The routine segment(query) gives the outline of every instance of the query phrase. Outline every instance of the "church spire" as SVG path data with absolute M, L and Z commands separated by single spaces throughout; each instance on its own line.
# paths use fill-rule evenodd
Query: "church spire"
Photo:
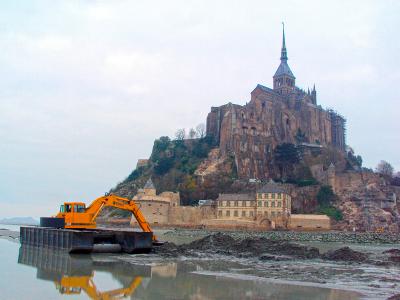
M 280 64 L 278 68 L 273 77 L 273 84 L 274 90 L 278 91 L 278 93 L 285 94 L 289 93 L 293 91 L 295 87 L 295 77 L 289 67 L 287 63 L 288 58 L 287 55 L 285 36 L 285 32 L 284 23 L 282 22 L 283 29 L 282 40 L 282 47 L 281 51 Z
M 286 46 L 285 39 L 285 35 L 284 22 L 282 22 L 283 30 L 282 47 L 281 52 L 281 56 L 280 60 L 282 61 L 286 61 L 288 60 Z

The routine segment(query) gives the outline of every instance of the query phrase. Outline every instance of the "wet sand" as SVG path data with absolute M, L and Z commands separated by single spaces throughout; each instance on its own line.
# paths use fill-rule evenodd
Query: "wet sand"
M 19 232 L 10 230 L 8 229 L 1 228 L 1 225 L 0 228 L 0 238 L 6 239 L 9 240 L 16 242 L 19 242 Z

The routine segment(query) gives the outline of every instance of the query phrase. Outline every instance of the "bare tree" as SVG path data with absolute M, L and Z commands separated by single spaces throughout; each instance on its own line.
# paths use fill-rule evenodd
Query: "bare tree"
M 175 134 L 176 141 L 177 140 L 184 140 L 186 135 L 185 129 L 183 127 L 182 129 L 178 129 Z
M 383 175 L 384 176 L 390 178 L 392 178 L 394 170 L 394 169 L 390 163 L 386 161 L 383 160 L 382 159 L 376 168 L 376 172 Z
M 391 184 L 396 186 L 400 186 L 400 171 L 398 171 L 398 172 L 394 174 L 392 180 L 391 179 Z
M 190 139 L 194 139 L 196 136 L 196 132 L 192 127 L 189 131 L 189 134 L 188 135 Z
M 204 138 L 206 133 L 205 123 L 201 123 L 196 126 L 196 137 L 199 138 Z

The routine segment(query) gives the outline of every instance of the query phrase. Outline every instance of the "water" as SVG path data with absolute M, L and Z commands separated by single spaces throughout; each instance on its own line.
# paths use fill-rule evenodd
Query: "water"
M 12 225 L 4 224 L 0 224 L 0 229 L 4 229 L 12 231 L 16 231 L 18 232 L 20 231 L 20 227 L 22 226 L 26 226 L 24 225 Z
M 72 299 L 104 299 L 108 296 L 126 296 L 126 299 L 261 299 L 360 299 L 362 294 L 355 292 L 323 287 L 313 284 L 307 284 L 303 282 L 285 282 L 281 280 L 259 276 L 252 271 L 252 267 L 239 260 L 235 261 L 229 258 L 181 259 L 167 259 L 151 255 L 103 254 L 89 255 L 70 255 L 63 253 L 32 248 L 20 248 L 20 244 L 0 238 L 0 299 L 57 299 L 61 298 Z

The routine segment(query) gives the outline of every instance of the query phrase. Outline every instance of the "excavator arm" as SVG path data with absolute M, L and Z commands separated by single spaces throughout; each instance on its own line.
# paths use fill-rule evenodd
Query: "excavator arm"
M 110 195 L 106 196 L 100 197 L 95 200 L 88 206 L 85 212 L 92 215 L 92 222 L 94 222 L 101 210 L 106 206 L 113 207 L 132 212 L 142 230 L 145 232 L 152 232 L 151 228 L 149 224 L 134 201 L 126 198 L 115 196 L 117 195 Z
M 70 229 L 92 229 L 96 228 L 96 219 L 103 208 L 108 206 L 131 212 L 136 219 L 141 229 L 145 232 L 153 232 L 148 222 L 134 201 L 111 194 L 100 197 L 94 200 L 89 206 L 85 208 L 85 204 L 81 202 L 73 202 L 65 203 L 61 206 L 60 211 L 55 218 L 41 218 L 41 223 L 43 219 L 49 220 L 53 224 L 57 219 L 62 220 L 63 227 Z M 157 242 L 156 236 L 153 233 L 153 242 Z M 49 227 L 45 225 L 44 227 Z
M 129 286 L 113 290 L 102 292 L 98 290 L 93 280 L 94 273 L 90 276 L 74 276 L 70 277 L 66 276 L 62 277 L 60 281 L 55 283 L 57 288 L 61 294 L 65 294 L 69 295 L 80 294 L 83 289 L 89 298 L 95 300 L 108 300 L 125 298 L 133 294 L 142 281 L 142 277 L 138 276 L 134 278 Z
M 100 197 L 93 201 L 86 209 L 87 214 L 91 215 L 91 222 L 95 223 L 97 217 L 102 209 L 107 206 L 116 208 L 132 212 L 138 223 L 141 229 L 145 232 L 153 232 L 149 224 L 140 210 L 136 203 L 132 200 L 114 195 L 111 194 L 106 196 Z M 156 238 L 153 234 L 153 240 L 156 240 Z

